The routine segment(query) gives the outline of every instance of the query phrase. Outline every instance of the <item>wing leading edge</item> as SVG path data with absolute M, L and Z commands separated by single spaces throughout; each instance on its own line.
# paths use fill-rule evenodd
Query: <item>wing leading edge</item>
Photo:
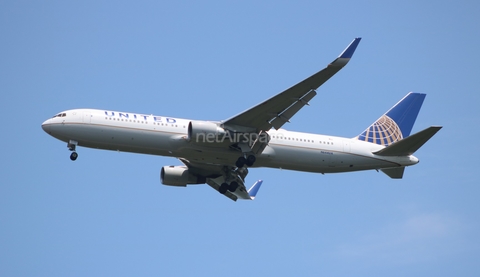
M 297 84 L 282 92 L 259 104 L 233 117 L 223 121 L 223 126 L 233 131 L 240 132 L 252 132 L 267 131 L 272 128 L 279 129 L 287 122 L 316 95 L 316 89 L 324 83 L 340 70 L 348 63 L 359 43 L 362 38 L 355 38 L 339 56 L 325 68 Z

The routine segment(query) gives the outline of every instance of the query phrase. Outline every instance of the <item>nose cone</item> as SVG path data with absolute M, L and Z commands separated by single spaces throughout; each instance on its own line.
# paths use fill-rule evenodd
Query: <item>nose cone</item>
M 42 128 L 46 133 L 50 133 L 50 119 L 47 120 L 42 123 Z

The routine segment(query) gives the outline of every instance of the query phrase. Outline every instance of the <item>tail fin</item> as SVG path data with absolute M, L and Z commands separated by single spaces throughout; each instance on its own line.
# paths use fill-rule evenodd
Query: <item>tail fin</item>
M 356 137 L 359 140 L 387 146 L 409 136 L 420 109 L 427 94 L 410 92 L 394 106 L 370 126 L 366 130 Z

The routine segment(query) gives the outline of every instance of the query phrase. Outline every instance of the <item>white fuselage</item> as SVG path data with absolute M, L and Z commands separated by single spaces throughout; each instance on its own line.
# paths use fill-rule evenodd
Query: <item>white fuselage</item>
M 54 137 L 65 142 L 76 141 L 79 146 L 94 148 L 183 158 L 193 162 L 198 162 L 212 164 L 234 164 L 241 152 L 218 143 L 195 143 L 187 139 L 189 120 L 151 115 L 89 109 L 77 109 L 64 112 L 53 118 L 46 120 L 41 127 L 48 133 Z M 254 167 L 268 167 L 309 172 L 328 173 L 399 167 L 412 165 L 419 162 L 415 156 L 401 157 L 376 156 L 373 152 L 380 150 L 383 146 L 354 139 L 288 131 L 283 129 L 275 130 L 271 129 L 268 133 L 271 139 L 262 154 L 258 155 Z

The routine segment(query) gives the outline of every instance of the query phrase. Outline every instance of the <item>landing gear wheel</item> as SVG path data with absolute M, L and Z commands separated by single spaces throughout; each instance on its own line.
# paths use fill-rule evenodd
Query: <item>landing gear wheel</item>
M 256 159 L 257 158 L 253 155 L 249 155 L 246 160 L 246 165 L 250 167 L 251 166 L 255 163 Z
M 240 185 L 236 182 L 234 181 L 230 183 L 228 190 L 232 192 L 235 192 L 236 190 L 239 186 Z
M 78 158 L 78 154 L 76 152 L 72 152 L 70 156 L 70 158 L 73 162 L 74 161 Z
M 235 165 L 239 168 L 242 168 L 247 162 L 247 160 L 243 157 L 239 157 L 237 160 Z
M 229 189 L 229 185 L 226 183 L 222 183 L 219 188 L 219 192 L 222 194 L 225 194 Z

